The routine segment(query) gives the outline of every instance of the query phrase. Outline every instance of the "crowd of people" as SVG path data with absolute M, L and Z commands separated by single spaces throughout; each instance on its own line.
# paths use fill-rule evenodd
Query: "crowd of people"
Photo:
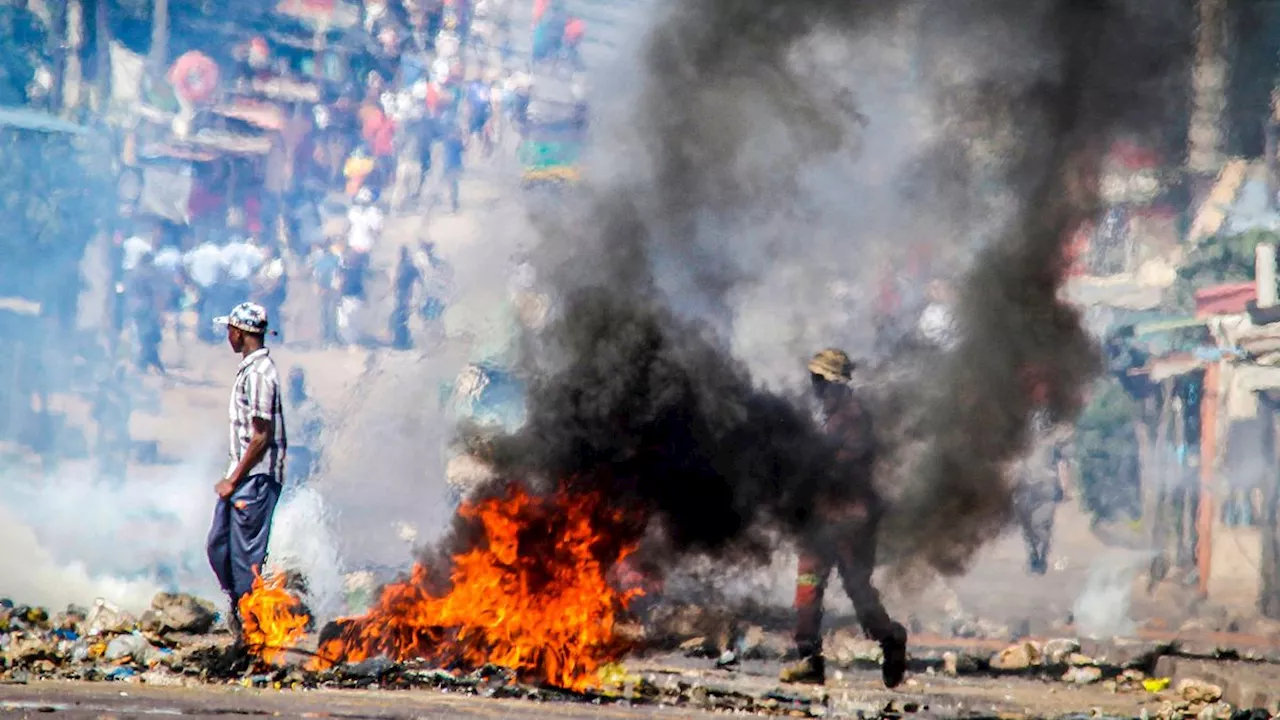
M 385 274 L 374 271 L 374 258 L 393 258 L 395 253 L 376 253 L 390 214 L 443 208 L 452 213 L 462 209 L 461 177 L 468 163 L 491 157 L 509 131 L 520 135 L 526 129 L 534 70 L 577 72 L 583 65 L 579 49 L 585 29 L 582 20 L 569 15 L 559 0 L 536 0 L 532 6 L 531 52 L 520 57 L 514 49 L 514 0 L 364 0 L 361 26 L 373 43 L 368 65 L 320 103 L 290 102 L 281 129 L 271 134 L 270 152 L 240 167 L 214 163 L 195 167 L 185 224 L 135 213 L 127 229 L 117 233 L 119 278 L 116 329 L 130 339 L 138 370 L 166 373 L 159 350 L 167 329 L 214 343 L 210 322 L 216 311 L 245 298 L 263 306 L 288 338 L 297 329 L 284 304 L 292 293 L 308 292 L 318 308 L 319 341 L 323 346 L 390 345 L 401 350 L 414 346 L 410 324 L 415 315 L 427 324 L 438 321 L 448 297 L 449 271 L 430 241 L 409 242 L 387 274 L 394 307 L 385 333 L 365 316 L 372 284 Z M 265 39 L 254 36 L 237 49 L 233 85 L 297 72 L 285 60 L 275 59 Z M 176 88 L 183 78 L 170 73 Z

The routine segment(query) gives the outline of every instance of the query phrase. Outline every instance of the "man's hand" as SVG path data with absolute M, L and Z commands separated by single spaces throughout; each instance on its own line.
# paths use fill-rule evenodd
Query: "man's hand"
M 215 490 L 220 499 L 227 499 L 232 495 L 235 489 L 235 485 L 229 478 L 224 478 L 215 484 Z

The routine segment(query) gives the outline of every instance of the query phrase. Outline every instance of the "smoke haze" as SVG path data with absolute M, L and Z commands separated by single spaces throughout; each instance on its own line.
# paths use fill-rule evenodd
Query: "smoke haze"
M 750 370 L 787 393 L 802 379 L 808 353 L 839 340 L 869 356 L 867 327 L 876 250 L 892 264 L 912 242 L 949 265 L 978 253 L 959 283 L 960 346 L 943 358 L 919 363 L 891 355 L 902 417 L 885 417 L 890 451 L 879 479 L 898 498 L 886 530 L 886 552 L 896 566 L 959 574 L 981 545 L 1000 534 L 1010 521 L 1011 491 L 1003 469 L 1024 450 L 1033 402 L 1023 373 L 1034 367 L 1047 383 L 1052 418 L 1066 422 L 1079 410 L 1081 387 L 1097 370 L 1095 349 L 1075 310 L 1059 300 L 1066 242 L 1079 223 L 1096 216 L 1097 165 L 1118 132 L 1146 132 L 1167 112 L 1167 75 L 1185 70 L 1184 6 L 1178 3 L 966 0 L 954 3 L 816 2 L 683 3 L 664 14 L 649 36 L 623 147 L 605 149 L 613 167 L 587 189 L 583 202 L 541 227 L 546 275 L 560 300 L 557 319 L 526 360 L 536 379 L 526 430 L 497 451 L 509 475 L 578 481 L 649 510 L 679 551 L 717 551 L 754 544 L 764 528 L 803 529 L 818 498 L 848 497 L 865 478 L 833 477 L 830 449 L 795 396 L 767 391 Z M 878 82 L 860 83 L 859 57 L 886 74 Z M 769 329 L 790 328 L 770 344 Z M 867 142 L 878 131 L 888 147 Z

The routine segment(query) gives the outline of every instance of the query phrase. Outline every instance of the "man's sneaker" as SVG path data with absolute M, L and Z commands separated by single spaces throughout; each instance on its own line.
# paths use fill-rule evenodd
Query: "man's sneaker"
M 809 655 L 803 657 L 798 661 L 792 664 L 784 666 L 780 674 L 780 680 L 785 683 L 822 684 L 825 682 L 825 663 L 822 655 Z
M 901 624 L 894 622 L 889 636 L 881 641 L 881 646 L 883 654 L 882 675 L 883 681 L 887 688 L 894 688 L 901 684 L 905 676 L 907 659 L 906 647 L 907 643 L 907 631 Z

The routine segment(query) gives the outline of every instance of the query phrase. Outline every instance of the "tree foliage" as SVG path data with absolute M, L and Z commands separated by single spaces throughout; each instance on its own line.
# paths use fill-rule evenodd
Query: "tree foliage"
M 49 62 L 46 28 L 37 17 L 27 9 L 11 4 L 0 4 L 0 105 L 24 105 L 27 99 L 27 87 L 32 80 L 39 62 Z
M 1139 410 L 1117 380 L 1108 376 L 1094 386 L 1090 402 L 1077 421 L 1075 443 L 1079 464 L 1081 498 L 1084 505 L 1096 518 L 1110 520 L 1124 516 L 1139 517 L 1141 507 L 1138 445 L 1134 424 Z
M 1173 287 L 1173 300 L 1179 309 L 1189 311 L 1194 309 L 1194 292 L 1201 288 L 1224 283 L 1245 282 L 1253 279 L 1255 272 L 1255 253 L 1257 245 L 1261 243 L 1280 244 L 1280 235 L 1271 230 L 1253 229 L 1239 234 L 1215 236 L 1206 240 L 1192 251 L 1178 271 L 1178 278 Z
M 64 303 L 78 291 L 78 264 L 98 222 L 113 212 L 114 184 L 112 180 L 109 150 L 98 137 L 49 134 L 0 127 L 0 167 L 5 168 L 0 180 L 0 257 L 4 258 L 5 272 L 0 273 L 0 295 L 18 295 L 43 302 Z

